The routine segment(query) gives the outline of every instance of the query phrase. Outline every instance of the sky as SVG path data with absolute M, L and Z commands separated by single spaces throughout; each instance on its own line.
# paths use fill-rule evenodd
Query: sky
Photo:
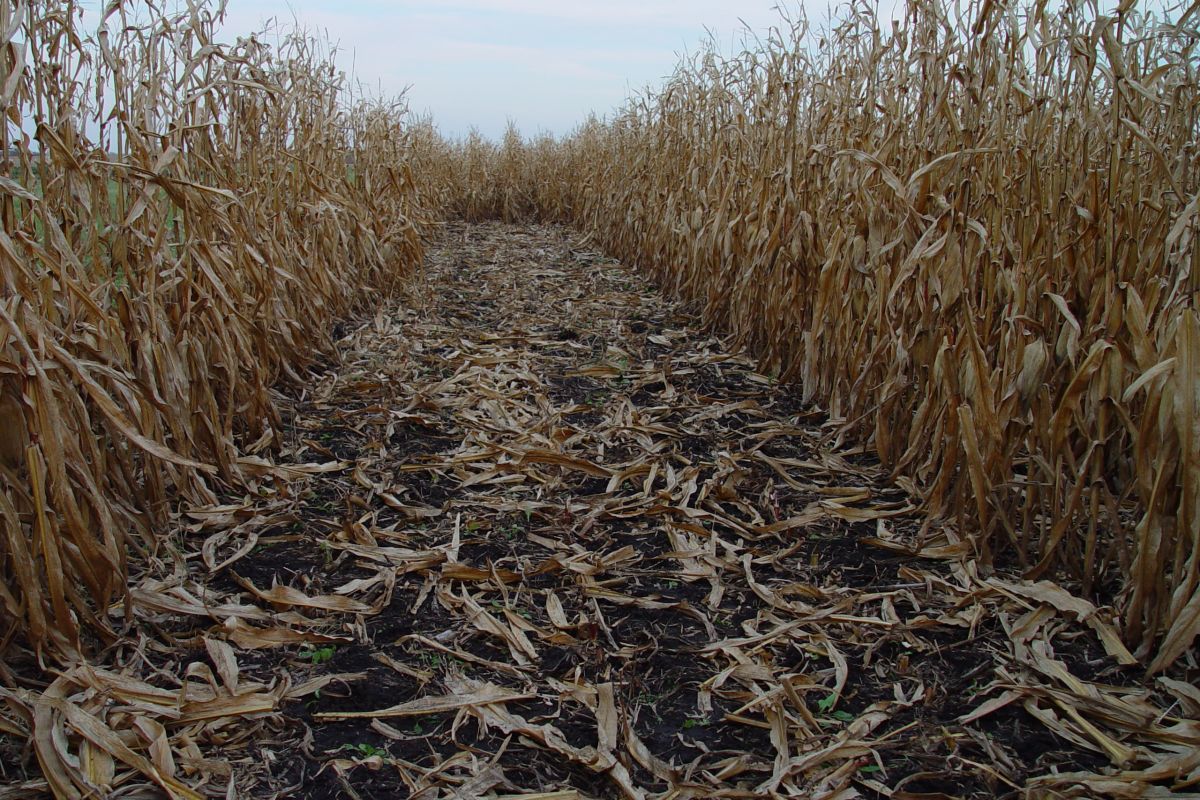
M 616 109 L 632 93 L 661 85 L 686 50 L 694 52 L 710 31 L 727 50 L 743 23 L 760 32 L 779 23 L 778 0 L 722 2 L 715 0 L 449 0 L 442 2 L 367 0 L 230 0 L 224 33 L 227 40 L 257 30 L 273 17 L 286 27 L 297 24 L 340 45 L 339 64 L 375 93 L 391 97 L 406 89 L 410 110 L 430 113 L 443 134 L 458 138 L 474 127 L 487 137 L 498 139 L 511 118 L 526 137 L 544 132 L 560 135 L 568 134 L 592 112 L 603 115 Z
M 411 111 L 430 114 L 444 135 L 460 138 L 473 128 L 490 138 L 499 139 L 511 119 L 526 137 L 543 133 L 567 135 L 593 112 L 600 117 L 617 109 L 627 97 L 649 87 L 660 87 L 685 52 L 695 52 L 711 33 L 726 53 L 747 27 L 760 35 L 783 19 L 776 6 L 783 5 L 795 17 L 803 4 L 814 27 L 820 27 L 840 0 L 466 0 L 230 0 L 222 38 L 228 41 L 261 30 L 274 19 L 277 30 L 299 26 L 338 45 L 338 64 L 376 95 L 389 98 L 405 91 Z M 82 0 L 88 17 L 97 22 L 103 0 Z M 879 0 L 883 14 L 895 16 L 905 0 Z M 1161 6 L 1165 0 L 1143 0 L 1142 5 Z

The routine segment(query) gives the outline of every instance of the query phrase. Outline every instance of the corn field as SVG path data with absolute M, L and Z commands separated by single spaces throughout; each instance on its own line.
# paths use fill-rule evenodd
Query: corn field
M 430 659 L 422 667 L 381 660 L 425 688 L 445 661 L 526 680 L 546 643 L 603 662 L 604 638 L 623 659 L 656 647 L 619 647 L 597 601 L 703 619 L 707 640 L 685 641 L 706 704 L 770 740 L 774 763 L 713 762 L 701 789 L 638 738 L 618 674 L 539 688 L 548 704 L 572 695 L 596 720 L 597 749 L 503 709 L 539 696 L 453 672 L 444 697 L 312 714 L 317 722 L 454 712 L 528 741 L 645 799 L 636 770 L 697 797 L 757 768 L 759 787 L 799 797 L 817 766 L 849 787 L 894 734 L 882 721 L 933 696 L 924 685 L 848 712 L 848 652 L 870 640 L 862 672 L 901 622 L 889 594 L 754 578 L 800 551 L 805 525 L 872 522 L 882 543 L 890 520 L 917 515 L 905 558 L 936 551 L 956 557 L 956 583 L 911 570 L 889 590 L 927 625 L 968 626 L 993 613 L 1007 642 L 993 697 L 955 720 L 976 722 L 1018 700 L 1042 722 L 1124 772 L 1122 792 L 1200 774 L 1195 723 L 1200 707 L 1191 676 L 1200 610 L 1200 4 L 1152 12 L 1121 4 L 910 0 L 890 29 L 858 1 L 822 30 L 792 15 L 733 55 L 710 45 L 682 61 L 664 85 L 562 137 L 449 138 L 398 99 L 360 97 L 325 43 L 302 33 L 218 41 L 226 4 L 198 1 L 171 13 L 149 3 L 107 3 L 98 29 L 78 0 L 13 0 L 0 6 L 0 739 L 33 741 L 46 793 L 69 799 L 147 779 L 172 797 L 234 796 L 237 776 L 211 768 L 234 727 L 368 672 L 240 684 L 236 650 L 299 648 L 311 667 L 368 637 L 364 618 L 384 612 L 401 578 L 421 579 L 412 614 L 432 595 L 446 621 L 505 642 L 495 660 L 451 647 L 455 632 L 403 628 Z M 302 520 L 299 509 L 322 508 L 337 531 L 321 543 L 331 575 L 358 555 L 377 571 L 330 590 L 243 581 L 210 594 L 202 584 L 255 549 L 259 530 Z M 694 378 L 686 426 L 775 411 L 734 391 L 714 410 L 698 373 L 725 370 L 768 399 L 781 385 L 806 412 L 762 422 L 753 451 L 728 428 L 712 453 L 667 427 L 675 377 L 667 352 Z M 1184 710 L 1169 718 L 1160 697 L 1061 678 L 1051 646 L 1058 611 L 1091 628 L 1109 658 L 1148 685 L 1156 675 Z M 605 554 L 596 536 L 612 516 L 630 537 L 666 531 L 682 582 L 711 581 L 705 612 L 674 576 L 628 597 L 593 577 L 639 563 L 641 539 Z M 463 538 L 479 531 L 552 551 L 530 575 L 554 575 L 573 613 L 549 590 L 540 608 L 508 607 L 526 573 L 459 561 Z M 297 431 L 294 395 L 303 395 L 310 433 L 338 398 L 387 418 L 386 435 L 351 459 Z M 755 361 L 712 339 L 689 349 L 685 327 L 602 263 L 607 255 L 633 265 Z M 464 520 L 441 484 L 419 503 L 395 488 L 414 476 L 477 490 L 494 518 Z M 764 443 L 798 434 L 800 417 L 826 416 L 821 456 L 770 455 Z M 312 366 L 352 338 L 360 363 L 312 395 Z M 287 480 L 345 471 L 339 501 L 311 507 Z M 754 467 L 810 498 L 785 514 L 770 483 L 747 502 L 734 496 Z M 441 320 L 420 328 L 416 298 L 427 260 L 455 294 L 433 299 Z M 460 797 L 473 782 L 432 767 L 407 783 L 417 797 L 444 779 Z M 204 648 L 221 681 L 201 659 L 156 667 L 150 658 L 184 642 Z M 444 447 L 414 456 L 383 453 L 398 428 Z M 787 633 L 799 658 L 830 663 L 801 676 L 770 649 Z M 481 306 L 470 341 L 455 330 L 455 296 Z M 158 615 L 203 619 L 211 635 L 160 631 Z M 56 678 L 21 678 L 3 659 L 16 650 Z M 519 326 L 500 330 L 502 286 L 521 298 Z M 556 384 L 529 366 L 588 356 Z M 756 617 L 722 609 L 726 579 L 731 595 L 766 604 Z M 936 621 L 911 593 L 921 576 L 940 604 Z M 786 472 L 838 471 L 842 485 L 800 482 Z M 582 239 L 558 241 L 534 223 L 564 223 Z M 566 425 L 569 414 L 594 415 L 604 435 Z M 842 444 L 859 443 L 879 461 L 848 462 Z M 1091 787 L 1053 773 L 1025 785 Z M 348 338 L 330 334 L 343 321 L 374 317 Z M 786 535 L 796 540 L 767 558 L 755 547 Z M 540 309 L 531 281 L 556 292 L 553 308 Z M 333 461 L 277 466 L 310 449 Z M 522 223 L 537 235 L 457 222 Z M 825 624 L 865 626 L 844 638 L 826 636 Z M 864 485 L 886 473 L 899 499 Z M 711 678 L 698 677 L 705 660 L 729 658 Z M 647 317 L 623 328 L 616 306 Z M 607 489 L 568 484 L 572 470 Z M 621 347 L 642 335 L 640 363 Z M 565 485 L 580 495 L 547 509 Z M 1167 751 L 1178 770 L 1148 766 Z M 663 390 L 638 411 L 631 396 Z M 209 536 L 197 551 L 180 531 Z M 723 501 L 749 516 L 713 514 Z
M 908 3 L 905 20 L 881 32 L 873 10 L 861 5 L 826 33 L 796 21 L 729 58 L 710 48 L 682 64 L 660 92 L 631 100 L 609 123 L 591 122 L 560 142 L 527 146 L 525 170 L 500 170 L 501 194 L 532 193 L 538 214 L 586 229 L 614 255 L 644 267 L 662 286 L 695 302 L 710 323 L 730 330 L 807 401 L 826 407 L 846 435 L 868 439 L 900 484 L 922 493 L 929 514 L 969 536 L 981 563 L 1017 564 L 1031 579 L 1064 572 L 1086 593 L 1119 598 L 1126 639 L 1157 671 L 1181 654 L 1200 629 L 1200 318 L 1196 307 L 1200 265 L 1195 239 L 1200 209 L 1196 8 L 1164 22 L 1125 3 L 1108 16 L 1086 3 L 1014 5 L 988 2 L 957 11 L 942 3 Z
M 201 5 L 178 16 L 145 10 L 141 19 L 114 3 L 96 37 L 84 39 L 78 3 L 33 1 L 0 6 L 4 174 L 0 179 L 0 420 L 0 512 L 4 530 L 0 616 L 34 646 L 76 658 L 116 637 L 103 610 L 124 599 L 130 559 L 170 559 L 161 531 L 168 499 L 214 500 L 214 487 L 253 486 L 260 452 L 276 442 L 281 428 L 271 387 L 291 379 L 327 341 L 329 324 L 395 286 L 422 256 L 419 230 L 427 214 L 407 164 L 410 151 L 428 138 L 408 137 L 402 105 L 354 99 L 317 42 L 295 35 L 275 49 L 252 37 L 227 47 L 212 39 L 222 11 Z

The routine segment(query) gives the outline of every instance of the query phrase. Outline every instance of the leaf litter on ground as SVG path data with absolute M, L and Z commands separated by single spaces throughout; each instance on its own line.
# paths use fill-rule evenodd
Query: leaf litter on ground
M 1193 661 L 1152 682 L 1116 634 L 1110 613 L 1050 581 L 980 573 L 951 521 L 930 524 L 866 451 L 840 442 L 838 422 L 810 408 L 636 275 L 552 227 L 450 224 L 430 249 L 423 285 L 343 333 L 338 356 L 289 407 L 283 452 L 241 459 L 259 480 L 254 493 L 179 512 L 173 544 L 146 556 L 130 605 L 107 610 L 128 634 L 108 650 L 109 669 L 81 666 L 0 694 L 0 749 L 11 755 L 0 797 L 153 792 L 171 797 L 657 798 L 762 797 L 1161 797 L 1193 793 L 1200 782 L 1200 701 Z

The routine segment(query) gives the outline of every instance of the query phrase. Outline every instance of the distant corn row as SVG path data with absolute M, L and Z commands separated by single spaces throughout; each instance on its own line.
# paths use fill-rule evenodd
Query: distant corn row
M 328 343 L 328 323 L 395 284 L 419 259 L 423 199 L 406 165 L 415 146 L 433 146 L 430 135 L 409 138 L 402 105 L 352 102 L 326 53 L 301 35 L 273 48 L 252 37 L 229 47 L 213 41 L 214 11 L 201 2 L 180 15 L 161 15 L 144 3 L 127 17 L 127 4 L 113 3 L 95 39 L 85 38 L 78 4 L 69 0 L 20 0 L 0 5 L 0 162 L 0 627 L 39 648 L 70 655 L 113 636 L 104 610 L 125 596 L 128 553 L 166 558 L 170 553 L 162 532 L 168 497 L 213 501 L 216 486 L 246 486 L 255 466 L 238 454 L 276 444 L 282 426 L 268 387 L 292 377 L 313 351 Z
M 958 18 L 941 2 L 917 0 L 891 32 L 880 30 L 870 9 L 856 8 L 824 36 L 794 24 L 729 59 L 707 51 L 685 62 L 659 93 L 630 102 L 609 124 L 590 122 L 561 143 L 525 145 L 525 169 L 497 168 L 496 197 L 529 192 L 539 213 L 587 229 L 617 257 L 642 265 L 670 289 L 700 304 L 708 320 L 729 327 L 801 393 L 875 446 L 900 481 L 922 493 L 932 514 L 968 533 L 982 562 L 1017 563 L 1033 578 L 1066 574 L 1085 592 L 1116 601 L 1127 639 L 1155 671 L 1181 655 L 1200 627 L 1200 263 L 1196 241 L 1200 200 L 1197 7 L 1165 24 L 1139 14 L 1127 0 L 1110 16 L 1097 16 L 1088 4 L 976 2 Z
M 447 150 L 434 172 L 441 188 L 447 193 L 443 205 L 447 213 L 472 222 L 493 219 L 514 222 L 535 216 L 534 196 L 540 176 L 536 171 L 543 165 L 528 158 L 528 150 L 516 128 L 510 124 L 499 146 L 472 130 L 464 139 L 443 145 Z

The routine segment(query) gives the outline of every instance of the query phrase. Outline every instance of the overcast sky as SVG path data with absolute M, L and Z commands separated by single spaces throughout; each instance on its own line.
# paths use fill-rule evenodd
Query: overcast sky
M 295 21 L 341 45 L 341 65 L 373 88 L 391 96 L 408 87 L 409 106 L 416 112 L 430 111 L 444 134 L 458 136 L 474 125 L 485 135 L 498 138 L 510 117 L 527 136 L 544 131 L 567 134 L 592 111 L 606 115 L 634 90 L 661 84 L 686 49 L 694 51 L 710 29 L 725 46 L 741 28 L 739 18 L 760 31 L 779 22 L 778 0 L 723 2 L 716 0 L 448 0 L 444 2 L 409 0 L 230 0 L 226 38 L 251 32 L 273 17 L 290 26 Z M 787 0 L 795 10 L 797 0 Z

